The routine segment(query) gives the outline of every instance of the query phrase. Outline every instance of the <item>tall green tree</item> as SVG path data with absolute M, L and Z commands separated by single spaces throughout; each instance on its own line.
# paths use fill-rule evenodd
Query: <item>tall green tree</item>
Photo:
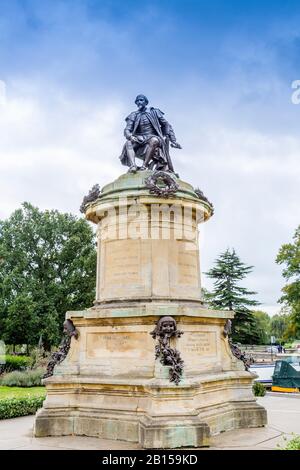
M 262 344 L 262 345 L 271 343 L 270 342 L 270 338 L 271 334 L 270 330 L 271 324 L 271 319 L 269 315 L 265 312 L 258 310 L 252 312 L 257 324 L 256 329 L 259 336 L 259 340 L 258 344 Z
M 291 314 L 290 318 L 291 322 L 290 328 L 290 332 L 295 337 L 300 337 L 300 225 L 296 230 L 293 238 L 293 242 L 288 244 L 284 244 L 280 249 L 275 262 L 284 266 L 283 272 L 283 276 L 288 283 L 282 288 L 283 295 L 279 301 L 290 308 Z
M 292 339 L 295 337 L 293 333 L 291 330 L 292 327 L 290 315 L 285 313 L 275 314 L 271 319 L 270 324 L 270 334 L 275 337 L 277 341 L 281 343 L 287 340 Z
M 28 343 L 33 345 L 37 343 L 41 335 L 45 346 L 49 347 L 59 341 L 66 310 L 80 309 L 90 306 L 95 296 L 96 257 L 95 242 L 95 237 L 91 228 L 84 219 L 77 219 L 74 215 L 62 213 L 54 210 L 50 211 L 42 211 L 28 203 L 24 203 L 21 208 L 17 210 L 5 221 L 0 221 L 0 335 L 7 343 L 12 344 Z
M 234 250 L 228 250 L 221 254 L 215 262 L 215 266 L 211 270 L 206 273 L 208 277 L 214 279 L 214 289 L 210 295 L 211 303 L 214 308 L 235 311 L 235 316 L 232 325 L 232 339 L 234 341 L 246 344 L 257 344 L 259 341 L 259 334 L 257 330 L 257 323 L 249 307 L 255 306 L 259 304 L 256 300 L 249 298 L 257 292 L 250 291 L 245 288 L 240 286 L 239 282 L 245 278 L 252 270 L 253 266 L 246 266 L 240 259 Z

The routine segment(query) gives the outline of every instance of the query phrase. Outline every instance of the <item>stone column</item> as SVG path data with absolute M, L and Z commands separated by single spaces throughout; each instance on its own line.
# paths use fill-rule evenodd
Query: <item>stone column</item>
M 116 182 L 104 187 L 101 199 L 88 208 L 86 216 L 100 227 L 97 274 L 98 284 L 96 304 L 106 301 L 153 299 L 176 300 L 189 300 L 200 301 L 200 291 L 201 293 L 197 226 L 199 222 L 207 219 L 210 215 L 210 207 L 198 199 L 189 185 L 185 184 L 185 192 L 181 198 L 161 198 L 147 194 L 147 190 L 133 187 L 135 191 L 124 190 L 120 192 Z M 142 185 L 141 173 L 130 177 L 124 176 L 118 179 L 119 187 L 126 180 L 127 184 Z

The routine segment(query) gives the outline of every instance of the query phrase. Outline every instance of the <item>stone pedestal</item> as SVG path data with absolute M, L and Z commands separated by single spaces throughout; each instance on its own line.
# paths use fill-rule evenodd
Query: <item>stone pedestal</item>
M 170 448 L 209 445 L 210 435 L 237 428 L 263 426 L 266 422 L 266 411 L 257 404 L 252 392 L 253 377 L 232 354 L 228 342 L 223 333 L 225 322 L 232 317 L 232 312 L 208 310 L 200 299 L 200 276 L 197 226 L 211 216 L 211 206 L 207 201 L 199 199 L 191 186 L 178 179 L 179 189 L 173 197 L 163 198 L 150 194 L 144 182 L 150 172 L 146 171 L 131 175 L 127 174 L 103 188 L 99 198 L 87 208 L 86 217 L 98 225 L 97 295 L 94 307 L 80 312 L 68 312 L 66 317 L 72 320 L 79 333 L 79 339 L 72 338 L 71 349 L 66 359 L 56 368 L 53 376 L 45 380 L 47 388 L 47 398 L 42 409 L 36 415 L 35 436 L 64 435 L 82 435 L 138 442 L 145 448 Z M 155 341 L 150 334 L 159 318 L 171 315 L 184 333 L 180 338 L 172 339 L 172 346 L 179 351 L 184 362 L 182 379 L 178 385 L 170 382 L 168 366 L 163 366 L 155 356 Z

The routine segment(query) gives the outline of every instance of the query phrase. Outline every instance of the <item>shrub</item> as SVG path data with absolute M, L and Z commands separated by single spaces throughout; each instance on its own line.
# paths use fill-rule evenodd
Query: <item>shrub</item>
M 34 370 L 30 370 L 22 372 L 20 371 L 14 371 L 4 375 L 0 380 L 0 384 L 3 386 L 16 387 L 28 387 L 41 386 L 41 379 L 45 372 L 45 370 L 41 368 Z
M 290 440 L 287 439 L 287 437 L 283 437 L 285 444 L 286 445 L 282 446 L 278 444 L 277 446 L 279 450 L 300 450 L 300 436 L 298 435 L 294 435 L 293 433 L 293 438 Z
M 33 348 L 30 353 L 31 362 L 31 366 L 29 367 L 33 368 L 46 367 L 50 359 L 50 357 L 51 353 L 49 352 L 47 353 L 39 348 Z
M 24 370 L 31 365 L 31 358 L 27 356 L 26 356 L 5 355 L 0 357 L 0 374 L 1 374 L 5 372 L 10 372 L 14 370 Z
M 300 450 L 300 436 L 295 436 L 297 437 L 293 437 L 289 442 L 288 440 L 286 447 L 285 446 L 284 450 Z
M 259 397 L 265 396 L 266 392 L 266 390 L 263 384 L 259 382 L 255 382 L 253 385 L 253 392 L 255 396 L 261 396 Z
M 8 419 L 23 416 L 35 414 L 38 409 L 41 408 L 45 397 L 27 397 L 25 398 L 16 398 L 6 399 L 0 400 L 0 419 Z

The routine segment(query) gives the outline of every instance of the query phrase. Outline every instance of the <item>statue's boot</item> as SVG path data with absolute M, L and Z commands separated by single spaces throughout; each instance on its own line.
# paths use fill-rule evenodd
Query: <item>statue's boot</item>
M 136 165 L 135 164 L 133 165 L 129 168 L 128 173 L 136 173 L 138 169 Z

